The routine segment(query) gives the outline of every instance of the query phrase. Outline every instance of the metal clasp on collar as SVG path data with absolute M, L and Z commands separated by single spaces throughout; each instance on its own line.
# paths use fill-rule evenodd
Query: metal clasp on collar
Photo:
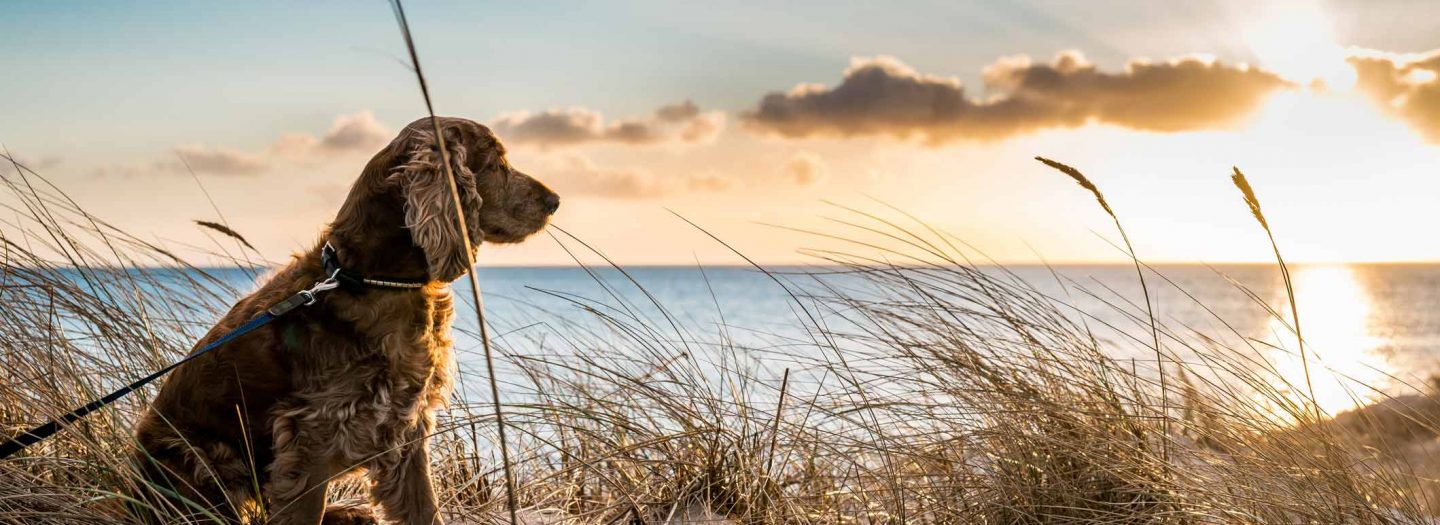
M 301 306 L 309 306 L 314 304 L 318 301 L 317 294 L 337 288 L 339 284 L 337 277 L 339 270 L 335 269 L 326 280 L 317 282 L 309 289 L 303 290 L 271 307 L 266 311 L 272 316 L 279 317 Z
M 308 300 L 304 304 L 307 306 L 315 303 L 315 295 L 319 293 L 337 288 L 339 286 L 338 275 L 341 270 L 337 268 L 331 272 L 330 276 L 324 280 L 316 283 L 309 289 L 301 292 L 307 296 Z

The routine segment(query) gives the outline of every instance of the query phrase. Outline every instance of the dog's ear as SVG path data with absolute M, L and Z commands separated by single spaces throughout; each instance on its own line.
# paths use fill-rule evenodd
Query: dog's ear
M 455 202 L 442 156 L 432 132 L 416 131 L 408 144 L 409 150 L 405 162 L 394 167 L 389 177 L 400 186 L 403 195 L 405 224 L 415 245 L 424 251 L 431 280 L 453 281 L 470 269 L 461 226 L 457 218 Z M 445 145 L 465 215 L 465 227 L 469 229 L 472 249 L 482 240 L 479 212 L 482 201 L 476 186 L 476 176 L 468 167 L 466 156 L 467 147 L 461 134 L 447 129 L 445 133 Z

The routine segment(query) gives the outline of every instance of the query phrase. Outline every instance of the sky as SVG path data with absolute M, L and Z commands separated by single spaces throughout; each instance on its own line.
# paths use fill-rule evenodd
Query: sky
M 1079 167 L 1104 191 L 1143 259 L 1154 262 L 1268 262 L 1270 247 L 1228 178 L 1233 165 L 1247 172 L 1287 258 L 1299 262 L 1440 260 L 1440 242 L 1426 232 L 1440 221 L 1440 78 L 1440 21 L 1423 1 L 1155 2 L 986 1 L 965 2 L 411 2 L 407 10 L 438 113 L 486 122 L 507 145 L 513 164 L 559 191 L 563 204 L 553 223 L 623 264 L 728 264 L 742 261 L 682 216 L 758 262 L 805 263 L 814 249 L 867 250 L 810 233 L 853 235 L 854 210 L 907 220 L 899 209 L 1005 263 L 1126 261 L 1108 217 L 1068 178 L 1032 160 L 1038 154 Z M 10 154 L 63 188 L 88 211 L 142 237 L 198 258 L 215 240 L 193 220 L 224 220 L 273 261 L 312 245 L 369 156 L 425 110 L 390 9 L 385 2 L 104 3 L 5 2 L 0 35 L 0 142 Z M 545 233 L 517 246 L 482 246 L 482 265 L 565 265 L 572 257 Z

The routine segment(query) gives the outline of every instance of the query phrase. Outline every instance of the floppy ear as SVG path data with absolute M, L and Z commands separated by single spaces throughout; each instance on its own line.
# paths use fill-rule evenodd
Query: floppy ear
M 395 168 L 391 177 L 397 178 L 403 193 L 405 222 L 414 244 L 424 251 L 431 280 L 453 281 L 470 269 L 462 231 L 456 215 L 455 204 L 442 158 L 431 132 L 417 132 L 406 163 Z M 470 231 L 472 249 L 479 244 L 483 236 L 479 229 L 479 212 L 482 202 L 476 187 L 476 177 L 467 167 L 465 145 L 460 143 L 459 138 L 447 133 L 445 140 L 465 216 L 465 225 Z

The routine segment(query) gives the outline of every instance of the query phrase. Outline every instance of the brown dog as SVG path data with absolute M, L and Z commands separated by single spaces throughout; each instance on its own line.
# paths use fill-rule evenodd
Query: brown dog
M 363 523 L 377 521 L 369 507 L 326 507 L 326 485 L 341 474 L 365 469 L 371 482 L 371 497 L 389 521 L 427 525 L 441 522 L 430 478 L 427 439 L 433 428 L 433 411 L 445 402 L 450 389 L 452 299 L 447 284 L 469 270 L 449 184 L 428 117 L 411 124 L 369 162 L 317 247 L 296 257 L 258 290 L 239 301 L 196 347 L 203 345 L 255 317 L 274 304 L 328 277 L 321 249 L 328 242 L 348 278 L 345 285 L 321 295 L 320 299 L 181 367 L 171 374 L 138 425 L 138 463 L 154 490 L 146 490 L 148 504 L 196 516 L 217 515 L 234 522 L 268 514 L 272 524 Z M 485 242 L 518 242 L 543 227 L 560 202 L 554 191 L 508 165 L 504 149 L 488 128 L 468 120 L 440 118 L 473 246 Z

